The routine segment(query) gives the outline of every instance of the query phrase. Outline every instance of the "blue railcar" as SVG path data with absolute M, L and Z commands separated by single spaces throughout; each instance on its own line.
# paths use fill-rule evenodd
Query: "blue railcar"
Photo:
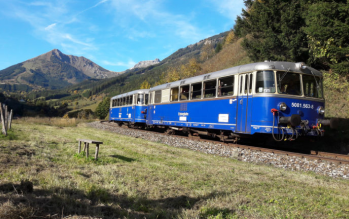
M 126 93 L 122 94 L 112 97 L 111 100 L 109 114 L 110 115 L 109 120 L 112 121 L 117 122 L 119 125 L 126 124 L 130 126 L 145 126 L 146 120 L 146 114 L 148 102 L 149 89 L 142 89 L 140 90 L 133 91 Z
M 183 131 L 190 134 L 218 136 L 222 139 L 235 139 L 259 133 L 266 134 L 272 134 L 275 140 L 280 141 L 286 139 L 293 140 L 302 135 L 316 136 L 323 135 L 322 125 L 333 125 L 334 121 L 324 120 L 324 103 L 322 83 L 322 73 L 302 63 L 266 61 L 239 66 L 157 86 L 150 89 L 150 101 L 147 113 L 147 125 Z

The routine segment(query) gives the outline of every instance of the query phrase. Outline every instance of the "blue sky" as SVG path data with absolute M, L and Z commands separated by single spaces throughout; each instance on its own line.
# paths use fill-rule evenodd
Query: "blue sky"
M 0 70 L 50 51 L 55 48 L 60 50 L 64 53 L 88 58 L 97 64 L 109 70 L 116 71 L 122 71 L 131 67 L 138 62 L 145 60 L 164 59 L 179 49 L 209 37 L 231 29 L 234 25 L 235 17 L 240 14 L 243 7 L 243 0 L 45 0 L 0 0 Z

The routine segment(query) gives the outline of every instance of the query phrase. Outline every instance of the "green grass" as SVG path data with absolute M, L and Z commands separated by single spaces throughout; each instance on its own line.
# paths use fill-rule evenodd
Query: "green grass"
M 75 127 L 59 127 L 52 125 L 43 125 L 28 121 L 15 123 L 12 128 L 17 139 L 13 140 L 2 139 L 0 159 L 0 218 L 7 218 L 54 215 L 87 215 L 106 218 L 263 218 L 349 218 L 349 180 L 335 179 L 309 172 L 294 172 L 268 166 L 251 164 L 227 158 L 209 155 L 185 149 L 175 148 L 159 143 L 146 141 L 139 138 L 133 138 L 91 128 L 81 122 Z M 86 160 L 83 153 L 77 154 L 77 137 L 104 141 L 100 148 L 99 160 L 95 161 L 92 157 Z M 28 179 L 35 187 L 33 193 L 22 193 L 20 182 Z M 94 155 L 94 146 L 90 144 L 90 156 Z M 5 212 L 12 212 L 12 216 L 5 217 Z

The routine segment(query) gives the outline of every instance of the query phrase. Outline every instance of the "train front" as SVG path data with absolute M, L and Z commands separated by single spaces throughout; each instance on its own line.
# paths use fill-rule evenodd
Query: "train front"
M 310 67 L 304 65 L 304 63 L 293 63 L 288 66 L 283 65 L 279 67 L 272 65 L 275 69 L 257 71 L 256 78 L 256 94 L 254 100 L 254 104 L 260 105 L 266 110 L 259 114 L 257 120 L 263 121 L 272 121 L 272 126 L 269 133 L 273 135 L 274 140 L 278 141 L 289 140 L 294 140 L 301 136 L 324 136 L 324 131 L 323 127 L 328 125 L 334 128 L 336 125 L 334 119 L 330 120 L 324 119 L 325 109 L 325 102 L 323 94 L 323 82 L 322 73 Z

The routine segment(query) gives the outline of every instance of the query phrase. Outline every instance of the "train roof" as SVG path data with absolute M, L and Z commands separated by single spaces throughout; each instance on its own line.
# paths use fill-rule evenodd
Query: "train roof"
M 264 62 L 252 63 L 238 66 L 222 70 L 201 75 L 181 80 L 160 85 L 150 88 L 150 91 L 162 89 L 172 87 L 176 87 L 180 85 L 184 85 L 202 81 L 214 79 L 226 76 L 231 75 L 242 73 L 252 72 L 258 70 L 277 70 L 295 72 L 306 74 L 314 75 L 322 77 L 322 73 L 314 68 L 307 66 L 303 62 L 296 63 L 292 62 L 272 61 L 266 61 Z
M 138 89 L 140 90 L 131 91 L 126 93 L 120 94 L 111 98 L 112 99 L 114 99 L 124 97 L 138 93 L 140 94 L 144 93 L 148 93 L 149 91 L 149 89 Z

